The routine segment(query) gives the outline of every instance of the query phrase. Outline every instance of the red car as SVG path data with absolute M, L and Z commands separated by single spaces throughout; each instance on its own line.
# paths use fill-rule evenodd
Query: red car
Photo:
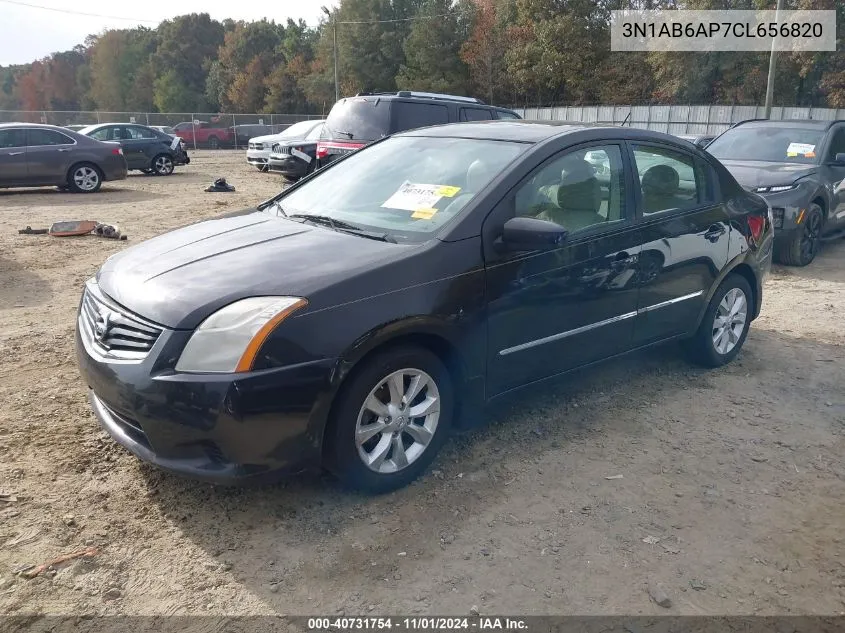
M 215 149 L 233 144 L 234 139 L 231 127 L 224 126 L 222 122 L 216 122 L 213 120 L 209 122 L 204 121 L 184 122 L 179 123 L 173 127 L 174 133 L 182 139 L 188 146 L 204 147 Z

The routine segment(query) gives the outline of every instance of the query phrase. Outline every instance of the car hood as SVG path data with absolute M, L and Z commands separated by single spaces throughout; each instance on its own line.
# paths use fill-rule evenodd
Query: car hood
M 770 162 L 748 161 L 720 159 L 721 163 L 727 168 L 741 186 L 750 189 L 761 187 L 792 184 L 796 180 L 814 174 L 817 169 L 817 165 L 812 165 L 781 162 Z
M 249 141 L 251 143 L 263 143 L 276 142 L 281 139 L 281 133 L 276 133 L 278 134 L 267 135 L 250 138 Z
M 388 264 L 405 255 L 412 246 L 383 242 L 272 216 L 253 209 L 225 217 L 204 221 L 161 235 L 111 256 L 98 272 L 97 280 L 101 290 L 129 310 L 166 327 L 191 330 L 214 311 L 234 301 L 248 297 L 274 295 L 305 297 L 309 299 L 309 310 L 328 306 L 322 304 L 321 292 L 331 287 L 342 286 L 344 281 L 382 264 Z M 332 294 L 334 303 L 345 298 L 335 290 Z

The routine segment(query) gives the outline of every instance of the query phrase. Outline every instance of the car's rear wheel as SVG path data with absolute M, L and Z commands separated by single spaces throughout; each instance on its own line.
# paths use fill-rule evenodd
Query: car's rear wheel
M 752 292 L 748 281 L 739 274 L 731 274 L 721 284 L 711 300 L 698 331 L 687 344 L 693 360 L 705 366 L 718 367 L 731 362 L 741 350 L 747 336 L 752 316 Z
M 174 164 L 172 158 L 166 154 L 159 154 L 154 157 L 151 163 L 151 168 L 156 175 L 163 176 L 167 176 L 172 174 L 174 170 Z
M 793 266 L 806 266 L 814 260 L 821 247 L 821 238 L 823 226 L 823 213 L 821 208 L 818 204 L 812 203 L 808 206 L 803 223 L 794 232 L 793 238 L 780 249 L 778 258 L 781 263 Z
M 89 163 L 81 163 L 71 167 L 68 173 L 67 185 L 70 190 L 76 193 L 92 193 L 96 192 L 100 189 L 102 182 L 102 174 L 96 165 Z
M 373 492 L 386 492 L 406 485 L 418 476 L 433 460 L 448 436 L 453 414 L 453 385 L 448 370 L 436 355 L 422 348 L 408 346 L 389 349 L 372 357 L 351 377 L 338 396 L 327 433 L 326 465 L 344 484 Z

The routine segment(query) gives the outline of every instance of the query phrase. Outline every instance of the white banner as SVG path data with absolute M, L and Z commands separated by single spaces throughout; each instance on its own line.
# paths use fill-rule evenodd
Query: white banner
M 755 52 L 782 51 L 836 51 L 836 10 L 759 11 L 749 10 L 639 10 L 612 11 L 611 32 L 611 51 L 680 51 L 697 52 L 720 51 Z

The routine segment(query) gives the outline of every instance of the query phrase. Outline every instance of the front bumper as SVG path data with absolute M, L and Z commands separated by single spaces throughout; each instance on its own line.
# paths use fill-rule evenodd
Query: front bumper
M 790 241 L 805 218 L 807 208 L 809 204 L 809 195 L 801 185 L 795 189 L 779 193 L 769 194 L 760 194 L 771 207 L 773 214 L 773 223 L 775 230 L 775 242 L 779 244 Z
M 271 152 L 270 148 L 260 150 L 254 149 L 247 149 L 247 163 L 254 165 L 263 165 L 267 164 Z
M 270 156 L 268 163 L 270 170 L 280 172 L 284 175 L 294 177 L 302 177 L 307 173 L 308 165 L 302 160 L 294 156 Z
M 119 443 L 139 458 L 162 469 L 195 479 L 224 484 L 269 480 L 319 464 L 324 419 L 314 412 L 323 409 L 316 403 L 327 388 L 334 361 L 321 360 L 290 367 L 239 374 L 183 374 L 164 367 L 174 363 L 191 332 L 164 329 L 147 356 L 141 361 L 116 361 L 102 358 L 78 320 L 76 335 L 77 359 L 81 374 L 89 388 L 89 399 L 94 413 L 102 427 Z

